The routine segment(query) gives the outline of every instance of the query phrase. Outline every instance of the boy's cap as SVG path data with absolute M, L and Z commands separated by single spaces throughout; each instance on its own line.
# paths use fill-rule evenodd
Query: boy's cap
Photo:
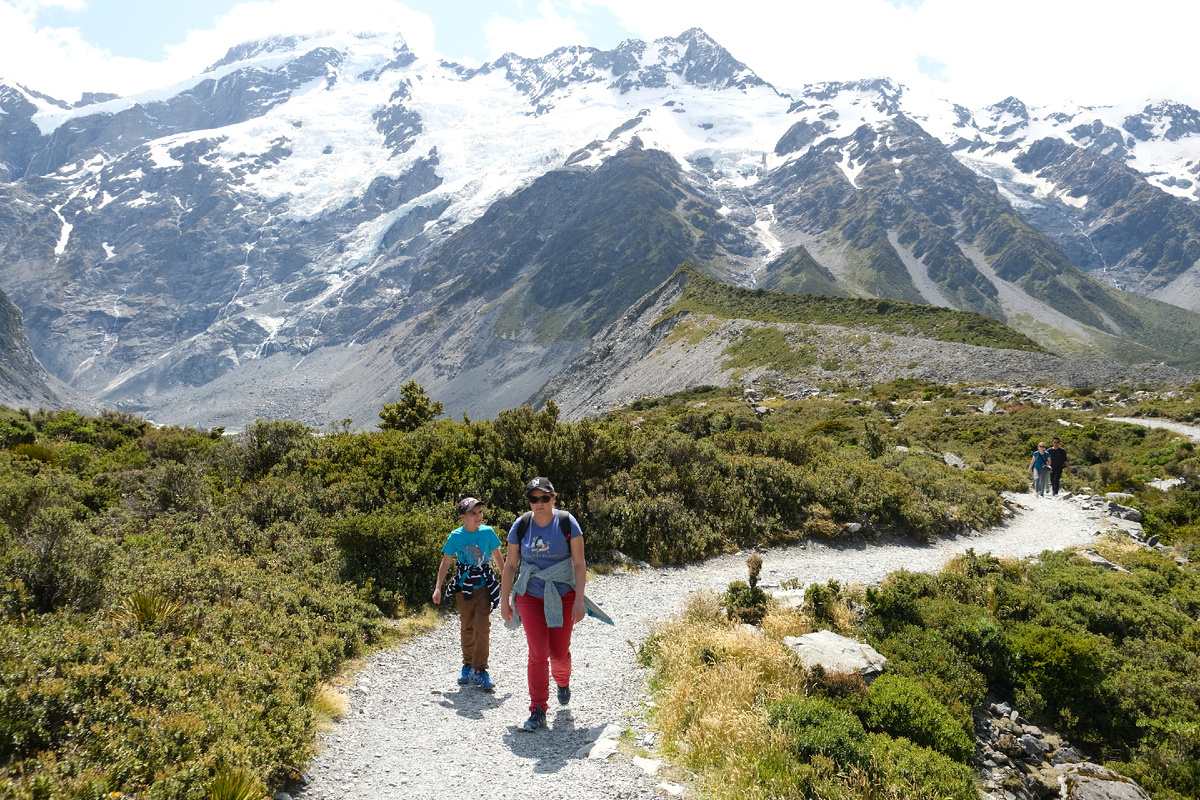
M 556 494 L 553 485 L 549 479 L 545 477 L 537 477 L 527 483 L 526 489 L 527 493 L 536 490 L 540 490 L 550 494 Z
M 469 512 L 478 505 L 484 505 L 483 501 L 473 497 L 466 497 L 459 501 L 457 508 L 460 516 Z

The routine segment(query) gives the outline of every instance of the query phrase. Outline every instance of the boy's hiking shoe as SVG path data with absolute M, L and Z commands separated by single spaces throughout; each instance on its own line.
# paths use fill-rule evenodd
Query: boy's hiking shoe
M 471 682 L 473 677 L 474 671 L 470 665 L 463 665 L 461 673 L 457 681 L 459 685 L 465 685 Z
M 557 687 L 557 698 L 560 705 L 566 705 L 569 703 L 571 696 L 571 690 L 569 685 L 562 685 Z
M 472 682 L 474 685 L 485 691 L 491 691 L 495 689 L 495 684 L 486 670 L 475 672 Z
M 530 732 L 546 726 L 546 713 L 541 707 L 535 707 L 532 711 L 530 716 L 521 727 L 521 730 Z

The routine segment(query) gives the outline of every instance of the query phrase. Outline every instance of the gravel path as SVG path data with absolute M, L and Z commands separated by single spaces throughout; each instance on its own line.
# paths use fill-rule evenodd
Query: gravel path
M 490 798 L 569 797 L 573 800 L 662 797 L 662 782 L 622 753 L 599 759 L 580 752 L 611 723 L 646 735 L 644 672 L 635 664 L 635 644 L 643 639 L 650 623 L 677 610 L 686 594 L 703 587 L 721 592 L 731 580 L 746 580 L 745 553 L 685 567 L 614 573 L 589 580 L 588 592 L 616 621 L 614 628 L 587 618 L 573 636 L 573 696 L 569 707 L 558 707 L 552 698 L 548 729 L 528 734 L 517 729 L 527 716 L 528 696 L 524 677 L 525 647 L 523 633 L 507 631 L 493 613 L 491 674 L 498 684 L 493 694 L 455 684 L 460 665 L 457 618 L 451 616 L 444 625 L 395 649 L 374 654 L 352 683 L 347 717 L 321 739 L 321 753 L 309 765 L 297 800 L 444 798 L 464 791 Z M 1098 527 L 1099 511 L 1086 511 L 1077 500 L 1015 495 L 1016 513 L 1007 523 L 977 535 L 958 537 L 927 546 L 899 542 L 835 547 L 817 543 L 763 552 L 762 583 L 770 587 L 789 577 L 808 582 L 875 583 L 894 570 L 936 571 L 954 554 L 973 548 L 976 552 L 1018 557 L 1092 543 Z
M 1193 442 L 1200 441 L 1200 427 L 1183 423 L 1153 418 L 1119 417 L 1109 417 L 1105 418 L 1109 421 L 1123 422 L 1153 428 L 1162 428 L 1186 436 Z

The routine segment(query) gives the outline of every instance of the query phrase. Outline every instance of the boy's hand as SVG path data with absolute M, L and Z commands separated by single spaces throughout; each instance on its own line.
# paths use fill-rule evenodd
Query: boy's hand
M 441 600 L 441 591 L 440 587 L 435 587 L 432 596 L 432 600 L 433 604 L 440 604 Z

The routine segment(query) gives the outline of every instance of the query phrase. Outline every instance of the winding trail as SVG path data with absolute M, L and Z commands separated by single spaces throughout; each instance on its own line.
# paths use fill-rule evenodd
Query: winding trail
M 653 777 L 621 752 L 601 760 L 578 752 L 610 722 L 644 735 L 647 694 L 644 671 L 635 662 L 635 645 L 643 639 L 651 623 L 676 611 L 687 594 L 700 588 L 723 591 L 730 581 L 746 579 L 745 553 L 682 567 L 616 573 L 588 580 L 588 593 L 614 617 L 615 628 L 587 618 L 573 636 L 573 697 L 569 707 L 550 706 L 549 729 L 527 734 L 517 729 L 527 715 L 528 697 L 524 677 L 525 647 L 523 634 L 506 630 L 493 613 L 491 674 L 498 684 L 493 694 L 455 684 L 460 665 L 457 619 L 453 616 L 432 632 L 370 657 L 350 688 L 350 710 L 333 731 L 320 737 L 321 752 L 309 765 L 296 800 L 443 798 L 466 792 L 489 798 L 571 798 L 577 800 L 663 797 L 662 777 Z M 1076 499 L 1038 498 L 1028 495 L 1009 495 L 1017 511 L 1008 522 L 977 535 L 955 537 L 928 546 L 897 541 L 844 547 L 813 543 L 763 552 L 762 583 L 769 587 L 791 577 L 805 583 L 829 581 L 875 583 L 894 570 L 937 571 L 953 555 L 969 549 L 1017 558 L 1092 543 L 1099 525 L 1099 511 L 1086 511 Z
M 1106 417 L 1108 421 L 1128 423 L 1150 428 L 1162 428 L 1185 436 L 1194 442 L 1200 441 L 1200 426 L 1186 424 L 1172 421 L 1149 418 L 1121 417 Z
M 589 579 L 588 593 L 614 617 L 615 628 L 587 619 L 573 637 L 573 697 L 569 707 L 550 705 L 550 729 L 527 734 L 517 729 L 527 715 L 528 697 L 524 681 L 524 635 L 506 630 L 493 613 L 491 674 L 498 684 L 493 695 L 454 683 L 460 667 L 457 619 L 451 614 L 440 627 L 395 649 L 372 654 L 350 688 L 350 705 L 346 718 L 320 740 L 321 753 L 309 764 L 296 800 L 431 800 L 467 792 L 489 798 L 570 798 L 576 800 L 664 797 L 663 777 L 653 777 L 621 752 L 599 760 L 579 752 L 611 722 L 645 735 L 648 696 L 644 671 L 636 664 L 635 649 L 653 622 L 677 611 L 686 595 L 700 588 L 722 592 L 730 581 L 746 579 L 745 553 L 682 567 L 616 573 Z M 903 542 L 831 546 L 815 543 L 763 552 L 762 583 L 769 587 L 791 577 L 801 582 L 875 583 L 894 570 L 937 571 L 952 555 L 972 550 L 1019 558 L 1093 543 L 1102 512 L 1085 510 L 1076 499 L 1037 498 L 1027 494 L 1008 496 L 1017 512 L 1005 523 L 980 534 L 947 539 L 929 546 Z M 1112 417 L 1112 421 L 1166 428 L 1200 442 L 1200 427 L 1156 419 Z

